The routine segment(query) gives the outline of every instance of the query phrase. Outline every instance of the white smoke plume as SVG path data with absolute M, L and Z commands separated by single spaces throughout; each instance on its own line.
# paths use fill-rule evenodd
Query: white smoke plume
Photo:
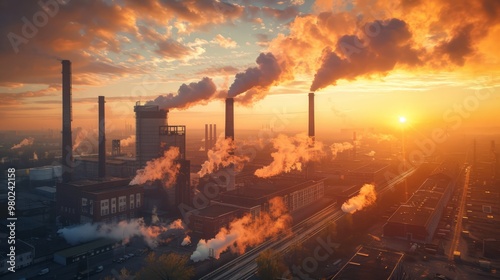
M 136 143 L 136 135 L 130 135 L 128 138 L 120 140 L 120 145 L 121 147 L 125 147 L 130 146 Z
M 397 138 L 390 134 L 376 133 L 369 133 L 367 134 L 361 135 L 359 138 L 359 140 L 365 140 L 363 139 L 373 140 L 377 141 L 377 143 L 385 141 L 393 141 Z
M 38 156 L 35 151 L 33 154 L 33 160 L 36 161 L 38 160 Z
M 269 87 L 278 82 L 282 73 L 282 70 L 275 56 L 271 53 L 260 53 L 256 60 L 257 65 L 259 66 L 247 68 L 244 72 L 237 73 L 233 82 L 228 91 L 228 97 L 234 97 L 247 91 L 248 93 L 236 100 L 243 103 L 250 103 L 263 98 L 268 91 Z
M 91 241 L 100 238 L 109 238 L 118 241 L 128 242 L 133 237 L 142 237 L 147 244 L 151 247 L 157 246 L 157 237 L 162 233 L 172 229 L 183 229 L 184 227 L 181 220 L 177 220 L 169 225 L 163 226 L 146 226 L 143 219 L 134 219 L 130 221 L 123 221 L 113 224 L 100 223 L 90 224 L 91 223 L 61 229 L 57 232 L 69 243 L 74 245 Z
M 255 175 L 259 177 L 265 178 L 296 170 L 300 171 L 305 163 L 312 161 L 318 161 L 325 155 L 322 142 L 317 141 L 313 141 L 310 137 L 305 134 L 298 134 L 291 137 L 281 134 L 271 140 L 273 147 L 276 151 L 271 154 L 273 160 L 270 165 L 266 166 L 255 171 Z
M 343 204 L 341 208 L 344 212 L 353 214 L 357 211 L 361 210 L 366 207 L 373 204 L 376 200 L 377 196 L 374 185 L 370 184 L 365 184 L 360 190 L 358 195 L 349 199 L 348 201 Z
M 190 236 L 186 235 L 181 244 L 181 246 L 186 246 L 190 244 L 191 244 L 191 240 Z
M 161 220 L 158 217 L 157 212 L 157 208 L 155 205 L 152 209 L 151 222 L 152 224 L 156 224 Z
M 29 137 L 24 139 L 19 143 L 11 147 L 11 151 L 12 150 L 18 149 L 25 146 L 29 146 L 33 145 L 34 141 L 34 139 L 33 137 Z
M 158 96 L 155 100 L 146 102 L 146 105 L 158 105 L 162 109 L 170 109 L 174 108 L 181 109 L 185 109 L 198 104 L 205 104 L 212 99 L 217 98 L 218 94 L 216 86 L 211 78 L 205 77 L 198 82 L 193 82 L 189 84 L 182 84 L 179 88 L 177 94 L 171 93 L 164 95 Z
M 97 131 L 96 129 L 92 130 L 88 130 L 83 128 L 79 128 L 76 130 L 76 134 L 73 146 L 73 151 L 75 154 L 86 155 L 94 153 L 94 144 L 98 143 L 97 142 L 96 139 L 98 139 Z
M 257 245 L 263 242 L 267 239 L 285 231 L 289 230 L 289 226 L 291 222 L 291 216 L 287 213 L 287 209 L 281 197 L 275 197 L 269 201 L 269 211 L 261 213 L 260 217 L 252 217 L 251 213 L 244 216 L 231 222 L 228 228 L 222 228 L 216 236 L 208 241 L 203 239 L 199 241 L 195 252 L 191 255 L 190 259 L 196 262 L 204 260 L 209 258 L 209 251 L 213 248 L 214 256 L 217 260 L 221 253 L 228 249 L 239 254 L 243 254 L 248 247 Z
M 332 155 L 332 159 L 334 159 L 337 157 L 338 153 L 353 149 L 354 147 L 354 145 L 349 142 L 344 142 L 342 143 L 333 143 L 330 147 L 330 148 Z
M 165 187 L 169 187 L 172 186 L 176 179 L 181 165 L 175 162 L 179 155 L 179 147 L 170 147 L 169 150 L 165 151 L 163 156 L 152 160 L 147 162 L 144 169 L 137 170 L 136 176 L 132 180 L 129 184 L 131 185 L 142 184 L 156 180 L 165 179 Z
M 235 147 L 236 147 L 235 143 L 232 139 L 220 137 L 218 138 L 214 148 L 209 150 L 207 153 L 208 159 L 202 164 L 201 169 L 198 173 L 200 177 L 210 174 L 214 172 L 220 168 L 226 167 L 232 164 L 234 165 L 236 171 L 241 170 L 246 162 L 250 159 L 247 156 L 231 153 L 236 150 Z

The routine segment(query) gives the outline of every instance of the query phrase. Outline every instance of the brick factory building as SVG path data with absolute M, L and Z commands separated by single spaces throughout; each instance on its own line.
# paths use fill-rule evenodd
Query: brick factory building
M 130 180 L 118 178 L 108 178 L 105 180 L 88 180 L 74 181 L 67 183 L 61 183 L 57 184 L 57 210 L 62 222 L 66 224 L 78 224 L 90 222 L 114 222 L 141 217 L 144 201 L 144 191 L 142 186 L 134 185 L 129 185 Z

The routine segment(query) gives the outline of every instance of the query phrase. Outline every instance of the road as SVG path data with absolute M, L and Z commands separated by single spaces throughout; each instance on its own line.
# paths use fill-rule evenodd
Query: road
M 461 196 L 459 208 L 455 225 L 453 232 L 452 240 L 450 244 L 450 248 L 448 254 L 448 259 L 453 261 L 454 253 L 458 248 L 460 240 L 462 227 L 462 217 L 464 216 L 464 212 L 466 208 L 466 202 L 467 192 L 469 185 L 469 183 L 471 168 L 469 165 L 465 170 L 463 190 Z
M 271 249 L 280 254 L 284 254 L 294 243 L 302 243 L 323 230 L 331 223 L 337 221 L 345 215 L 338 205 L 330 205 L 313 215 L 309 218 L 299 223 L 292 227 L 292 232 L 286 234 L 282 234 L 259 245 L 215 270 L 200 278 L 200 280 L 217 279 L 248 279 L 254 275 L 257 271 L 257 265 L 255 261 L 261 252 L 267 249 Z M 378 187 L 377 191 L 380 196 L 405 180 L 409 176 L 415 172 L 416 168 L 412 168 L 395 177 L 389 182 Z

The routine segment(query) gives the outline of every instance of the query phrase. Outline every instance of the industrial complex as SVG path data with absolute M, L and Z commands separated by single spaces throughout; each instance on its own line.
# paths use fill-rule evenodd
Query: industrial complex
M 487 153 L 477 153 L 475 140 L 472 152 L 464 156 L 428 156 L 421 163 L 405 162 L 404 141 L 363 139 L 360 134 L 373 135 L 372 129 L 341 130 L 342 143 L 330 147 L 334 156 L 330 158 L 309 159 L 318 141 L 315 131 L 315 93 L 307 94 L 308 129 L 302 157 L 294 163 L 276 174 L 257 176 L 258 172 L 275 161 L 283 166 L 288 159 L 286 155 L 298 152 L 288 149 L 283 156 L 272 150 L 271 141 L 252 151 L 251 156 L 242 155 L 236 146 L 239 137 L 234 115 L 237 104 L 232 96 L 225 98 L 224 133 L 219 133 L 217 123 L 207 123 L 196 132 L 204 141 L 191 143 L 192 130 L 183 124 L 172 125 L 169 121 L 170 110 L 152 102 L 135 102 L 135 143 L 130 145 L 106 135 L 105 97 L 101 96 L 96 100 L 98 108 L 96 153 L 76 154 L 72 129 L 72 74 L 70 60 L 62 60 L 62 139 L 56 164 L 16 170 L 18 178 L 26 183 L 26 194 L 19 195 L 17 210 L 29 223 L 18 227 L 17 269 L 50 263 L 68 275 L 78 266 L 77 280 L 85 270 L 90 279 L 103 279 L 92 266 L 104 264 L 117 267 L 128 259 L 146 252 L 174 252 L 189 257 L 189 264 L 196 267 L 196 279 L 257 279 L 256 259 L 268 249 L 284 260 L 286 279 L 307 274 L 310 279 L 411 279 L 416 273 L 407 261 L 428 261 L 429 256 L 441 256 L 456 264 L 476 265 L 474 258 L 480 258 L 484 273 L 490 273 L 500 257 L 499 198 L 499 164 L 493 140 Z M 251 234 L 234 228 L 251 224 L 255 220 L 267 225 L 272 234 L 257 242 L 250 238 Z M 82 239 L 71 242 L 64 234 L 81 225 Z M 276 234 L 272 229 L 276 213 L 287 217 Z M 2 249 L 0 273 L 7 273 L 5 245 Z M 284 209 L 275 210 L 271 202 L 278 198 Z M 237 243 L 241 235 L 250 240 L 245 244 Z M 361 232 L 371 237 L 371 241 L 361 240 Z M 224 144 L 229 142 L 227 150 L 220 152 Z M 323 249 L 327 255 L 318 255 L 319 248 Z M 262 217 L 269 217 L 269 221 L 258 221 Z

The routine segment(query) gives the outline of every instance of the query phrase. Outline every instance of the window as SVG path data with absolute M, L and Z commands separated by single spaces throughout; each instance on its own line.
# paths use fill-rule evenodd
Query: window
M 116 198 L 111 198 L 111 212 L 112 214 L 116 213 Z
M 92 215 L 93 215 L 93 200 L 89 200 L 89 214 Z
M 136 208 L 142 207 L 141 206 L 141 195 L 142 194 L 138 193 L 134 196 L 136 196 Z
M 101 200 L 100 203 L 101 209 L 100 207 L 101 211 L 101 216 L 104 216 L 109 214 L 109 199 L 104 199 L 106 200 Z
M 131 194 L 129 197 L 129 205 L 130 209 L 134 209 L 134 204 L 135 206 L 134 201 L 134 194 Z
M 119 212 L 122 212 L 126 210 L 126 196 L 120 196 L 119 199 Z
M 87 198 L 81 198 L 81 212 L 84 213 L 88 213 L 88 207 Z

